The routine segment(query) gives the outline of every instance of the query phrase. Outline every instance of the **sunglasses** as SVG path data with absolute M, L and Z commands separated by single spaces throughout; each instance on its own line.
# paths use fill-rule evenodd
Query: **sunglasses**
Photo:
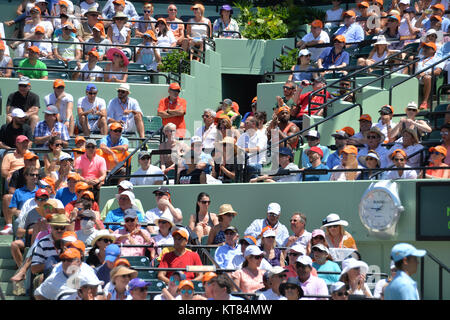
M 113 57 L 123 57 L 119 54 L 115 53 L 114 55 L 113 53 Z M 120 90 L 119 89 L 119 91 L 120 91 Z
M 323 251 L 317 248 L 313 248 L 312 251 L 313 252 L 326 252 L 324 251 Z
M 350 294 L 346 291 L 344 292 L 339 292 L 335 294 L 338 296 L 347 296 Z
M 130 279 L 131 277 L 131 275 L 127 274 L 123 275 L 119 275 L 121 276 L 119 277 L 126 278 Z
M 127 223 L 132 222 L 136 221 L 134 220 L 136 219 L 129 218 L 125 219 L 126 224 Z
M 89 92 L 86 94 L 91 95 L 97 95 L 97 92 Z
M 188 293 L 189 295 L 193 294 L 193 290 L 191 289 L 185 290 L 187 289 L 183 289 L 179 292 L 181 292 L 181 294 L 185 294 Z
M 155 193 L 156 198 L 157 197 L 161 197 L 165 195 L 165 193 Z
M 37 200 L 35 201 L 42 201 L 40 202 L 45 201 L 46 201 L 50 198 L 46 197 L 40 197 L 35 199 Z
M 371 160 L 376 161 L 377 161 L 377 159 L 369 157 L 368 158 L 367 156 L 366 161 L 373 161 Z
M 298 288 L 294 286 L 287 286 L 286 285 L 285 290 L 297 290 Z
M 283 86 L 283 89 L 288 90 L 293 90 L 294 88 L 295 87 Z
M 324 237 L 322 236 L 316 236 L 311 239 L 319 239 L 324 240 Z
M 110 243 L 114 242 L 110 239 L 105 238 L 101 238 L 100 240 L 99 238 L 99 241 L 103 241 L 105 243 Z
M 25 88 L 29 86 L 25 84 L 21 84 L 17 86 L 20 86 L 18 87 Z
M 95 146 L 89 145 L 91 146 L 87 146 L 84 148 L 89 149 L 94 149 L 97 147 Z
M 28 174 L 28 176 L 33 177 L 39 177 L 39 174 Z
M 175 277 L 171 276 L 173 277 L 170 277 L 170 281 L 174 283 L 178 286 L 180 282 L 179 280 L 175 280 Z
M 367 136 L 367 139 L 377 139 L 380 137 L 376 136 Z
M 92 219 L 89 217 L 84 217 L 84 216 L 80 218 L 80 220 L 84 221 L 88 221 Z
M 147 161 L 151 159 L 152 158 L 146 156 L 141 158 L 140 159 L 140 160 Z
M 263 258 L 263 256 L 261 255 L 257 256 L 253 256 L 251 257 L 257 260 L 262 260 Z
M 135 288 L 132 290 L 136 290 L 142 292 L 146 292 L 147 291 L 147 287 L 143 287 L 139 288 Z
M 64 89 L 64 86 L 59 86 L 54 89 Z
M 407 111 L 418 112 L 418 110 L 416 109 L 412 109 L 408 108 L 406 109 Z
M 58 143 L 53 146 L 57 147 L 61 147 L 64 145 L 62 143 Z
M 226 237 L 227 236 L 231 236 L 230 235 L 232 236 L 236 234 L 233 232 L 225 232 Z
M 122 133 L 122 130 L 120 129 L 115 129 L 117 130 L 112 130 L 113 132 L 118 133 Z
M 170 89 L 170 91 L 178 93 L 180 93 L 180 90 L 176 90 Z
M 330 229 L 337 228 L 340 226 L 338 225 L 333 225 L 326 228 Z
M 211 201 L 203 200 L 198 202 L 201 202 L 199 203 L 206 204 L 210 204 Z
M 291 219 L 290 222 L 293 223 L 300 222 L 300 220 Z
M 65 231 L 65 226 L 52 226 L 52 230 L 53 229 L 57 231 Z
M 143 10 L 144 13 L 150 13 L 153 11 L 149 10 Z
M 292 252 L 287 254 L 289 255 L 287 256 L 291 256 L 296 257 L 300 256 L 300 253 L 296 253 Z
M 434 155 L 444 155 L 442 153 L 435 151 L 430 154 Z
M 175 11 L 176 13 L 177 9 L 168 9 L 168 11 Z
M 406 160 L 403 158 L 394 158 L 393 161 L 403 162 Z
M 159 220 L 158 223 L 159 224 L 168 224 L 169 222 L 163 220 Z

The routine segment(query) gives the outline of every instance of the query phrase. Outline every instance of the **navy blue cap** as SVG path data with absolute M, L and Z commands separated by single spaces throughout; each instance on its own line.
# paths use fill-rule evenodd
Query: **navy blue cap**
M 287 155 L 291 157 L 292 158 L 294 157 L 293 153 L 291 149 L 286 147 L 283 147 L 279 149 L 279 154 L 282 155 Z

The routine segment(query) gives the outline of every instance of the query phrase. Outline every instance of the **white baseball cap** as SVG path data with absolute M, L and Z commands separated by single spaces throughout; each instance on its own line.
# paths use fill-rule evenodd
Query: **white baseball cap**
M 244 254 L 244 258 L 252 255 L 255 256 L 259 256 L 264 254 L 263 252 L 258 246 L 254 245 L 249 245 L 245 250 Z
M 280 266 L 274 266 L 276 267 L 271 267 L 273 268 L 267 271 L 267 276 L 270 278 L 275 275 L 281 274 L 285 272 L 288 272 L 288 270 Z
M 312 260 L 309 256 L 305 255 L 302 255 L 297 258 L 296 262 L 300 263 L 304 265 L 308 265 L 312 267 L 312 262 L 313 264 Z
M 23 110 L 19 108 L 16 108 L 12 110 L 11 115 L 13 117 L 22 118 L 26 117 L 26 115 L 24 111 Z
M 410 5 L 410 0 L 400 0 L 399 3 L 407 5 Z
M 295 244 L 290 247 L 289 246 L 288 252 L 293 251 L 300 253 L 304 255 L 306 255 L 306 250 L 304 246 L 300 244 Z
M 320 243 L 317 244 L 312 247 L 312 249 L 317 248 L 322 251 L 327 252 L 325 253 L 329 254 L 329 249 L 324 245 Z
M 333 293 L 339 291 L 343 286 L 344 288 L 345 284 L 346 283 L 340 281 L 333 283 L 330 287 L 330 293 Z
M 195 136 L 191 137 L 191 144 L 196 143 L 200 143 L 202 142 L 202 138 L 199 136 Z
M 271 228 L 270 228 L 264 232 L 263 235 L 264 238 L 271 237 L 276 237 L 276 235 L 275 231 Z
M 268 206 L 267 213 L 273 213 L 277 215 L 280 215 L 281 211 L 281 208 L 279 204 L 277 203 L 270 203 Z
M 124 180 L 120 182 L 118 186 L 122 187 L 123 189 L 130 190 L 132 191 L 133 189 L 133 183 L 127 180 Z
M 307 49 L 303 49 L 299 51 L 298 57 L 311 55 L 311 52 Z

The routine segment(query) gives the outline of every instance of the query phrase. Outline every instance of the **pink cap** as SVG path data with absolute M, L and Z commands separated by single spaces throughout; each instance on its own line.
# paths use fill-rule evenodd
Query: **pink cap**
M 25 141 L 29 141 L 28 137 L 24 135 L 20 135 L 16 137 L 16 143 L 21 143 Z
M 316 237 L 317 236 L 323 236 L 325 239 L 325 232 L 322 230 L 320 229 L 316 229 L 312 231 L 312 238 Z

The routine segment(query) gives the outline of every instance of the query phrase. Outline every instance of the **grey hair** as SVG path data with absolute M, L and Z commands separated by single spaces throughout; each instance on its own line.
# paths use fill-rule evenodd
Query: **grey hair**
M 204 110 L 204 114 L 206 112 L 210 114 L 211 116 L 215 118 L 216 117 L 216 113 L 213 109 L 209 108 L 208 108 Z
M 169 129 L 173 129 L 176 130 L 176 125 L 173 123 L 169 123 L 165 125 L 163 129 L 163 132 Z

